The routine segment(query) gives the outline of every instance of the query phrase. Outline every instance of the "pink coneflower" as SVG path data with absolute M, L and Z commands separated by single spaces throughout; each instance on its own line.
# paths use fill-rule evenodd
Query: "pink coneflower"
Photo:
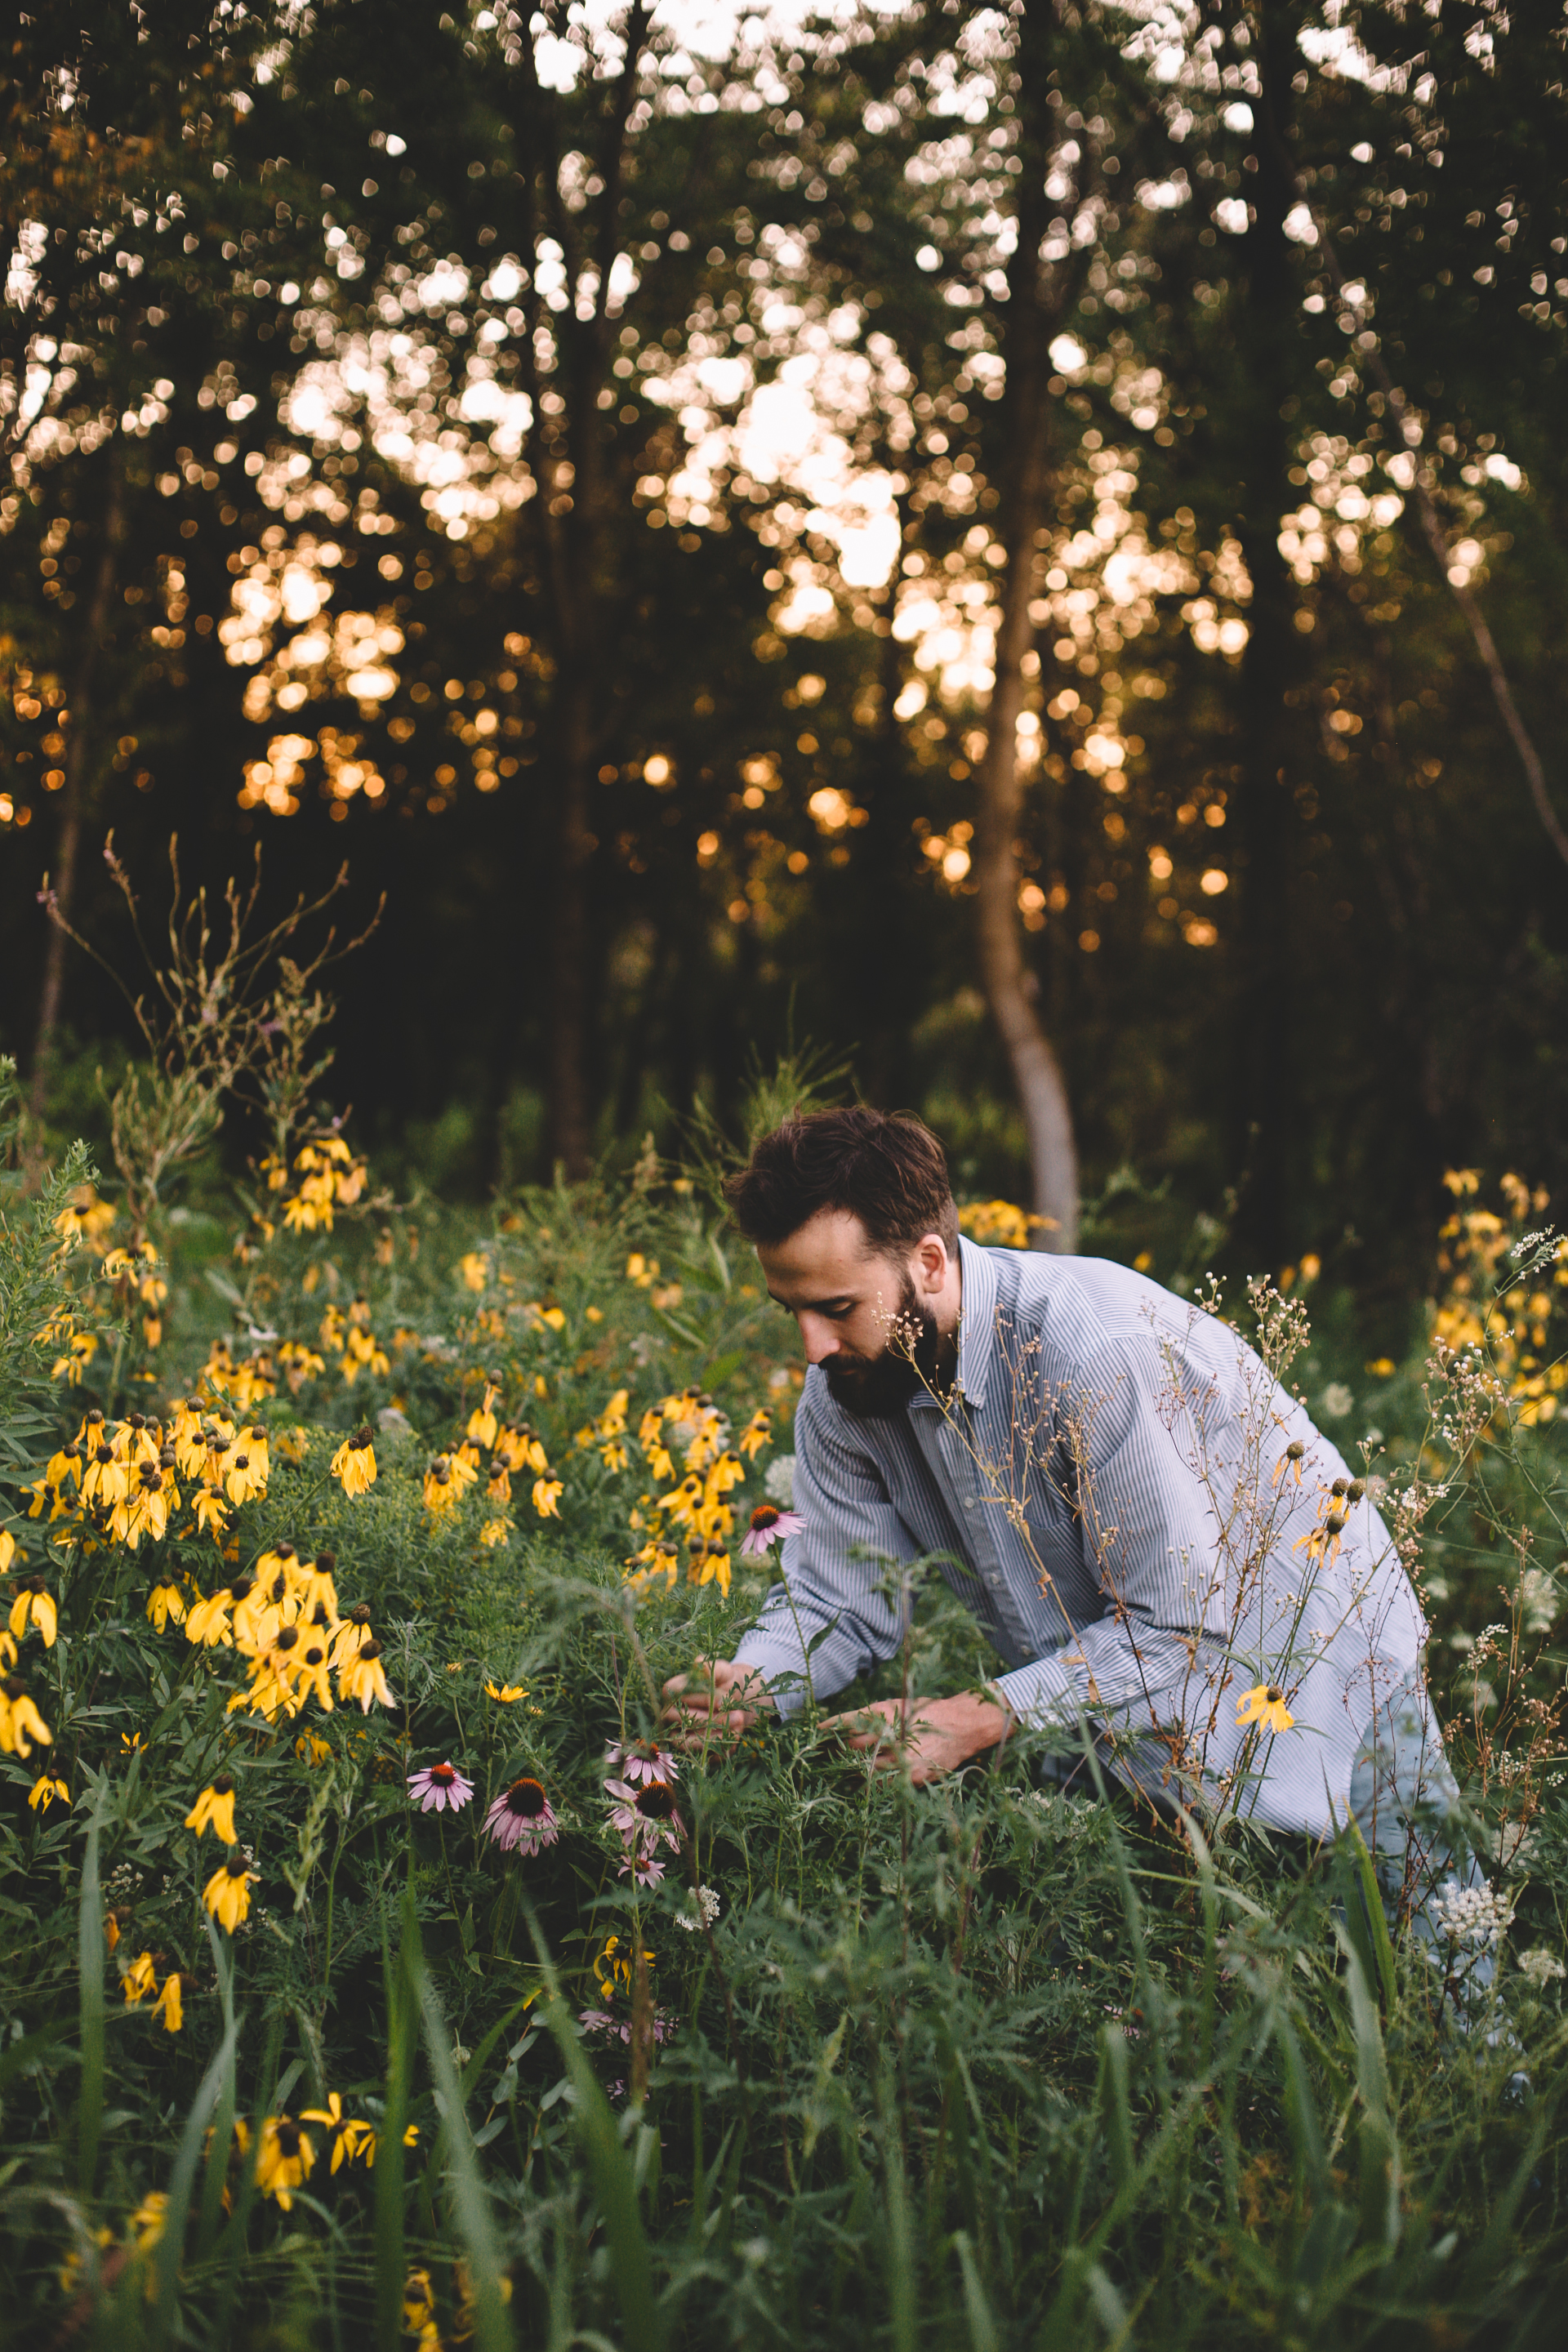
M 676 1805 L 676 1792 L 669 1780 L 649 1779 L 637 1785 L 628 1780 L 605 1781 L 606 1794 L 616 1801 L 611 1806 L 610 1822 L 627 1851 L 621 1874 L 630 1871 L 637 1884 L 656 1885 L 662 1876 L 665 1865 L 654 1859 L 661 1843 L 677 1851 L 684 1830 Z
M 485 1817 L 484 1827 L 503 1850 L 519 1851 L 530 1857 L 554 1843 L 559 1833 L 559 1824 L 541 1783 L 527 1776 L 515 1780 L 493 1801 Z
M 656 1782 L 673 1783 L 679 1777 L 679 1768 L 673 1755 L 652 1742 L 626 1742 L 612 1745 L 605 1757 L 606 1789 L 611 1788 L 616 1775 L 631 1783 Z
M 411 1797 L 423 1811 L 459 1811 L 472 1800 L 473 1785 L 447 1760 L 407 1775 L 407 1784 Z
M 752 1513 L 750 1529 L 741 1546 L 742 1556 L 765 1557 L 775 1542 L 801 1531 L 805 1524 L 804 1515 L 791 1510 L 783 1510 L 769 1502 L 756 1507 Z

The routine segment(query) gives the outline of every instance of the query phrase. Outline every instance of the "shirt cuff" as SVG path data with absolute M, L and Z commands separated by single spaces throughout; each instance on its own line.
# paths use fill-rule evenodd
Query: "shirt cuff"
M 754 1631 L 742 1638 L 734 1654 L 734 1664 L 753 1669 L 763 1680 L 779 1718 L 788 1720 L 801 1712 L 806 1702 L 808 1685 L 798 1643 L 787 1638 L 776 1640 Z
M 1070 1671 L 1055 1656 L 1036 1660 L 993 1680 L 992 1687 L 1022 1727 L 1039 1729 L 1054 1726 L 1077 1727 L 1084 1711 L 1083 1703 Z

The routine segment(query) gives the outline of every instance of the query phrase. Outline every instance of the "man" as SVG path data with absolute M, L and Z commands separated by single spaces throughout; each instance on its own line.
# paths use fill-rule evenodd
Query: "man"
M 795 1507 L 804 1523 L 784 1543 L 783 1578 L 734 1655 L 667 1685 L 671 1717 L 690 1745 L 742 1732 L 767 1708 L 787 1717 L 900 1650 L 907 1618 L 896 1568 L 930 1554 L 991 1635 L 1005 1667 L 984 1690 L 921 1699 L 906 1725 L 898 1701 L 840 1721 L 847 1738 L 927 1781 L 994 1748 L 1015 1724 L 1061 1727 L 1068 1749 L 1091 1735 L 1108 1769 L 1152 1799 L 1324 1835 L 1354 1811 L 1373 1848 L 1401 1855 L 1416 1823 L 1440 1842 L 1454 1798 L 1420 1678 L 1425 1627 L 1410 1582 L 1363 1485 L 1248 1346 L 1222 1320 L 1117 1264 L 979 1247 L 961 1238 L 942 1149 L 920 1121 L 859 1108 L 793 1117 L 762 1141 L 726 1191 L 734 1223 L 755 1245 L 770 1294 L 797 1322 L 810 1367 L 796 1417 Z

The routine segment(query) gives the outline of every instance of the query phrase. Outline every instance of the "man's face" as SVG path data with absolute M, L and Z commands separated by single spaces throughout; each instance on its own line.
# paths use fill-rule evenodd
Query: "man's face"
M 932 1301 L 940 1292 L 947 1261 L 940 1242 L 933 1244 L 941 1262 L 929 1262 L 932 1245 L 926 1242 L 903 1266 L 875 1252 L 859 1220 L 848 1212 L 826 1209 L 783 1242 L 757 1247 L 771 1297 L 796 1318 L 808 1361 L 821 1366 L 836 1400 L 859 1417 L 885 1416 L 901 1409 L 917 1388 L 935 1376 L 940 1341 Z

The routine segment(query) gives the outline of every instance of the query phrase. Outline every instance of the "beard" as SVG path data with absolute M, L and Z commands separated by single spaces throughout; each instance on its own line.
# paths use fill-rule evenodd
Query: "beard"
M 847 1360 L 841 1355 L 826 1360 L 821 1366 L 833 1400 L 853 1417 L 862 1419 L 889 1418 L 903 1411 L 916 1391 L 950 1387 L 956 1366 L 956 1349 L 951 1341 L 944 1347 L 933 1315 L 919 1302 L 911 1278 L 905 1272 L 898 1307 L 885 1347 L 873 1358 Z

